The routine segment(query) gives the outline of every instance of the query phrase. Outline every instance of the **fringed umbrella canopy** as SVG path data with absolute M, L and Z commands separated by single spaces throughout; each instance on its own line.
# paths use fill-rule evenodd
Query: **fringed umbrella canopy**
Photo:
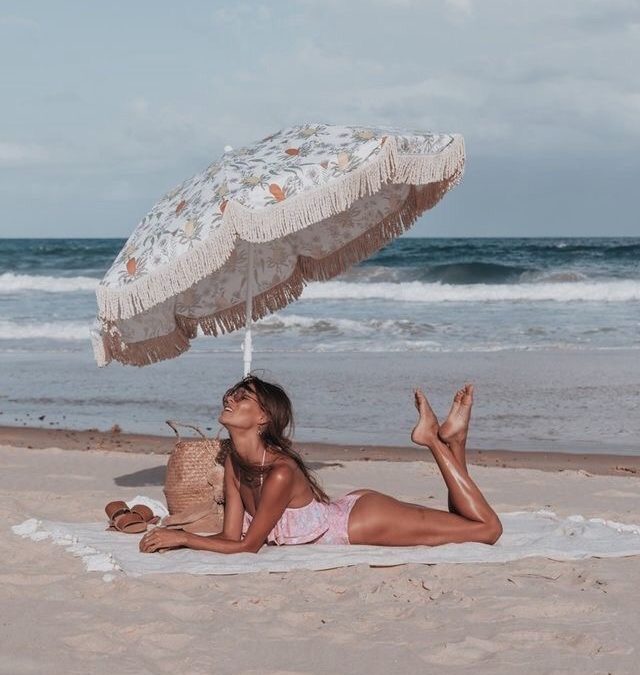
M 311 124 L 286 129 L 244 148 L 226 151 L 221 159 L 165 195 L 139 223 L 97 289 L 98 320 L 92 334 L 96 360 L 101 367 L 113 360 L 140 366 L 177 356 L 187 350 L 199 327 L 207 335 L 217 335 L 245 327 L 245 373 L 250 368 L 251 323 L 299 298 L 307 281 L 328 280 L 367 257 L 407 230 L 419 215 L 436 204 L 462 177 L 465 155 L 461 135 L 373 128 Z

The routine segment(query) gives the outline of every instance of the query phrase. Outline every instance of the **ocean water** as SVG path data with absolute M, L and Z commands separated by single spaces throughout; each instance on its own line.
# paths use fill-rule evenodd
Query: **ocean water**
M 256 351 L 375 352 L 405 351 L 428 352 L 518 350 L 635 349 L 640 348 L 640 238 L 606 239 L 440 239 L 402 238 L 338 279 L 309 285 L 299 301 L 259 322 L 254 329 Z M 7 240 L 0 240 L 0 351 L 87 351 L 87 332 L 96 312 L 94 288 L 125 241 L 118 239 L 93 239 Z M 208 351 L 233 351 L 239 349 L 241 333 L 216 338 L 202 337 L 193 344 L 196 349 Z
M 495 444 L 505 437 L 513 445 L 534 447 L 559 441 L 610 442 L 612 433 L 633 446 L 634 422 L 612 420 L 585 435 L 569 413 L 555 435 L 546 435 L 544 404 L 551 418 L 568 392 L 562 385 L 550 390 L 536 374 L 564 367 L 570 380 L 572 363 L 584 372 L 586 363 L 597 363 L 600 370 L 589 369 L 591 380 L 581 382 L 583 402 L 587 395 L 590 420 L 617 414 L 604 403 L 614 392 L 630 410 L 637 394 L 640 353 L 640 238 L 528 239 L 446 239 L 402 238 L 336 280 L 308 285 L 299 301 L 255 324 L 255 367 L 267 367 L 274 378 L 289 383 L 301 396 L 328 374 L 337 388 L 330 388 L 332 400 L 322 397 L 303 407 L 304 417 L 298 428 L 308 440 L 339 439 L 357 442 L 400 442 L 399 432 L 391 432 L 383 415 L 371 413 L 370 401 L 385 405 L 385 397 L 366 393 L 397 372 L 404 378 L 392 390 L 394 415 L 405 426 L 414 413 L 402 413 L 401 399 L 416 366 L 454 387 L 457 378 L 474 379 L 481 371 L 494 399 L 485 414 L 486 430 L 476 437 Z M 0 424 L 32 424 L 108 428 L 114 422 L 129 430 L 163 433 L 162 420 L 172 416 L 205 419 L 213 401 L 242 372 L 241 332 L 217 338 L 200 336 L 180 359 L 140 369 L 113 364 L 100 370 L 93 365 L 88 332 L 96 312 L 94 288 L 125 241 L 120 239 L 3 239 L 0 248 Z M 536 413 L 525 423 L 522 410 L 509 412 L 509 403 L 524 396 Z M 348 416 L 333 405 L 337 390 L 350 402 Z M 614 362 L 617 374 L 614 383 L 606 381 Z M 597 437 L 598 428 L 609 429 L 607 439 Z M 148 390 L 164 391 L 163 398 L 148 395 Z M 207 386 L 193 385 L 204 376 Z M 490 357 L 492 372 L 483 369 Z

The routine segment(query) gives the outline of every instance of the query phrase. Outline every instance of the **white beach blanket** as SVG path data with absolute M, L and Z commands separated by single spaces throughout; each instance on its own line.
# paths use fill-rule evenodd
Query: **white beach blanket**
M 579 515 L 562 518 L 548 510 L 500 513 L 504 529 L 501 539 L 493 546 L 475 543 L 451 544 L 433 547 L 389 547 L 356 545 L 346 546 L 325 545 L 265 546 L 259 553 L 225 554 L 180 549 L 160 554 L 139 553 L 138 545 L 140 536 L 105 530 L 105 523 L 70 523 L 31 519 L 11 528 L 15 534 L 37 541 L 48 540 L 63 546 L 75 556 L 81 557 L 88 571 L 108 572 L 106 580 L 113 578 L 114 571 L 134 576 L 156 573 L 206 574 L 218 575 L 259 572 L 284 572 L 297 569 L 322 570 L 361 564 L 373 566 L 392 566 L 411 563 L 480 563 L 503 562 L 535 556 L 559 560 L 571 560 L 592 557 L 620 557 L 640 554 L 640 525 L 628 525 L 597 518 L 586 519 Z M 129 503 L 145 503 L 158 515 L 166 515 L 166 507 L 160 502 L 139 495 Z

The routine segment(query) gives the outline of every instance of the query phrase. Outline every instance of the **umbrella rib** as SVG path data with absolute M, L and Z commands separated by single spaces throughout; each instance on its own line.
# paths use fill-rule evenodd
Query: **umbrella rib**
M 254 263 L 254 250 L 252 242 L 248 242 L 247 284 L 246 285 L 246 313 L 245 328 L 244 351 L 244 376 L 248 375 L 251 368 L 252 346 L 252 337 L 253 285 Z

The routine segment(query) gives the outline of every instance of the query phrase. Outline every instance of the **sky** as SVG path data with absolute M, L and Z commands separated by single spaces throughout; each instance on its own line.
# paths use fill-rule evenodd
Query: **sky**
M 410 233 L 420 236 L 640 236 L 637 196 L 640 190 L 640 6 L 639 0 L 301 0 L 297 2 L 122 1 L 0 0 L 0 193 L 0 237 L 127 237 L 140 219 L 166 191 L 215 161 L 226 144 L 239 147 L 288 125 L 310 122 L 385 125 L 463 134 L 468 158 L 463 182 L 420 219 Z

